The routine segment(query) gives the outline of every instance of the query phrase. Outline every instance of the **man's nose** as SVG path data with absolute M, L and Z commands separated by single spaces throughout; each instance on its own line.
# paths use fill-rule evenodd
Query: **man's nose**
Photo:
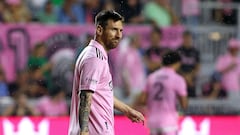
M 117 38 L 120 39 L 122 38 L 122 32 L 120 31 L 118 31 L 116 35 Z

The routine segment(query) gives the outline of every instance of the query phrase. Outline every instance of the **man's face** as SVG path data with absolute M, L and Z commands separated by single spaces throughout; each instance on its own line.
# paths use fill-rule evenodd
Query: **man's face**
M 151 37 L 150 41 L 151 39 L 151 44 L 155 46 L 157 45 L 158 46 L 161 40 L 161 35 L 160 34 L 156 32 L 152 32 L 151 35 L 150 39 Z
M 192 44 L 192 36 L 188 35 L 184 35 L 186 36 L 183 36 L 183 45 L 187 47 L 191 46 Z
M 236 47 L 233 47 L 229 48 L 230 53 L 234 56 L 237 56 L 238 54 L 239 49 Z
M 115 22 L 112 20 L 108 20 L 108 24 L 103 29 L 102 39 L 106 49 L 108 50 L 113 49 L 117 47 L 119 43 L 122 38 L 123 26 L 123 22 L 120 20 Z

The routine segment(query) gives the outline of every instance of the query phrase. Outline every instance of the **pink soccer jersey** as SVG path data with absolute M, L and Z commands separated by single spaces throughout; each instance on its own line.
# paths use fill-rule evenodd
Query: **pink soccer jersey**
M 151 74 L 148 78 L 145 90 L 148 96 L 147 99 L 147 110 L 148 124 L 150 129 L 159 129 L 166 132 L 175 131 L 177 130 L 178 120 L 178 113 L 176 109 L 176 104 L 178 95 L 179 96 L 187 96 L 186 84 L 184 78 L 177 74 L 173 69 L 165 67 L 164 67 L 160 69 Z
M 69 131 L 68 135 L 79 135 L 80 131 L 79 122 L 79 109 L 80 101 L 79 97 L 81 90 L 91 90 L 94 92 L 92 96 L 91 110 L 89 118 L 89 135 L 114 135 L 114 123 L 113 102 L 112 79 L 109 69 L 108 60 L 107 54 L 103 47 L 97 42 L 92 39 L 89 44 L 83 51 L 78 58 L 75 67 L 73 87 L 72 94 L 71 108 L 70 115 L 70 122 Z
M 225 89 L 229 91 L 236 91 L 240 90 L 239 78 L 240 72 L 240 59 L 237 57 L 230 56 L 232 55 L 228 53 L 224 55 L 219 57 L 219 59 L 217 61 L 216 67 L 217 71 L 222 71 L 232 64 L 235 63 L 237 66 L 233 69 L 229 71 L 222 75 L 222 84 Z

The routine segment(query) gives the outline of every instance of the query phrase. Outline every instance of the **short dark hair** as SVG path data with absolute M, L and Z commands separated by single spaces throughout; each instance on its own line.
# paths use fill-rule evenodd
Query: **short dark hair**
M 124 19 L 120 14 L 113 10 L 104 10 L 100 12 L 96 15 L 95 20 L 95 25 L 99 25 L 103 27 L 104 28 L 107 24 L 107 22 L 108 20 L 119 21 L 119 20 L 123 22 L 124 20 Z
M 169 51 L 163 55 L 163 64 L 164 66 L 168 66 L 176 63 L 181 61 L 181 57 L 177 51 Z

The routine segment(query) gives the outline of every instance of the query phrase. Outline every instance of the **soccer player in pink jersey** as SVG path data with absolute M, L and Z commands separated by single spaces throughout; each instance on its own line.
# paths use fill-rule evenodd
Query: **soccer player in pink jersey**
M 89 44 L 82 52 L 79 56 L 76 62 L 74 75 L 70 116 L 69 130 L 68 135 L 114 135 L 114 108 L 122 112 L 133 122 L 144 122 L 144 118 L 141 113 L 133 109 L 119 100 L 114 97 L 113 94 L 112 77 L 110 73 L 108 61 L 108 57 L 107 52 L 112 49 L 117 47 L 119 42 L 122 37 L 123 25 L 123 17 L 115 11 L 110 10 L 106 10 L 99 13 L 98 14 L 95 19 L 95 23 L 96 27 L 94 40 L 91 40 Z
M 240 82 L 239 84 L 240 78 L 239 79 L 240 73 L 240 59 L 238 55 L 238 53 L 240 48 L 239 44 L 240 45 L 239 41 L 236 39 L 230 39 L 228 45 L 228 52 L 224 54 L 219 56 L 216 63 L 216 71 L 220 73 L 221 75 L 221 83 L 224 89 L 226 90 L 228 98 L 239 98 L 240 94 Z
M 187 108 L 187 94 L 186 83 L 183 77 L 176 73 L 176 70 L 181 66 L 180 61 L 181 59 L 178 53 L 173 51 L 170 51 L 163 56 L 163 67 L 154 72 L 148 76 L 146 87 L 144 92 L 140 95 L 139 99 L 139 103 L 146 104 L 147 109 L 146 114 L 151 135 L 177 135 L 178 123 L 178 113 L 176 107 L 176 103 L 178 99 L 182 108 L 185 109 Z

